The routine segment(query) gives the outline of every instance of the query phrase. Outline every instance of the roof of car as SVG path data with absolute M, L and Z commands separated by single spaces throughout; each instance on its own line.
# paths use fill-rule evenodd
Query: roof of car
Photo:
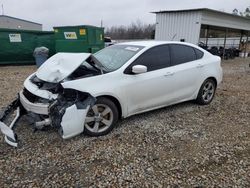
M 195 46 L 192 44 L 183 42 L 175 41 L 159 41 L 153 40 L 150 40 L 146 41 L 138 41 L 128 42 L 120 43 L 117 45 L 121 44 L 126 45 L 132 45 L 139 46 L 150 47 L 163 44 L 170 44 L 168 43 L 174 44 L 172 43 L 177 44 L 184 44 L 192 46 Z

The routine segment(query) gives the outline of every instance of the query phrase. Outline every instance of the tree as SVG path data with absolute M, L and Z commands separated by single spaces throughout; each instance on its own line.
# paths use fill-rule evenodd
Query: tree
M 239 13 L 238 9 L 235 8 L 232 13 L 235 15 L 238 15 Z
M 250 17 L 250 7 L 247 7 L 244 14 L 245 14 L 246 17 Z
M 244 12 L 239 11 L 236 7 L 232 12 L 232 14 L 237 15 L 239 15 L 245 17 L 249 17 L 250 19 L 250 6 L 246 8 Z
M 155 25 L 153 24 L 146 24 L 142 22 L 139 20 L 135 21 L 137 22 L 133 22 L 128 26 L 114 26 L 105 29 L 105 35 L 110 37 L 114 39 L 153 39 L 154 37 Z

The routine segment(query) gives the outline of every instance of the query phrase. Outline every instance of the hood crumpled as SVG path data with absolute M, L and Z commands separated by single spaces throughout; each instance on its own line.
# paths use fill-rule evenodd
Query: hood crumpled
M 58 53 L 51 57 L 37 70 L 36 75 L 38 78 L 44 81 L 53 83 L 57 83 L 61 81 L 67 77 L 71 74 L 87 59 L 92 55 L 89 53 Z

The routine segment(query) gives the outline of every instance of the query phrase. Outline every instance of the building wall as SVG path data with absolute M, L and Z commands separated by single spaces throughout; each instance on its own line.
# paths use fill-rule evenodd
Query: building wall
M 41 31 L 42 29 L 42 25 L 26 21 L 13 18 L 10 17 L 0 16 L 0 28 L 16 29 L 29 30 L 36 30 Z
M 185 39 L 185 42 L 189 42 L 194 44 L 198 44 L 199 40 L 201 25 L 201 15 L 202 15 L 200 11 L 191 11 L 189 12 L 181 12 L 161 13 L 157 13 L 156 16 L 156 28 L 155 39 L 158 40 L 176 41 L 180 41 L 181 39 Z

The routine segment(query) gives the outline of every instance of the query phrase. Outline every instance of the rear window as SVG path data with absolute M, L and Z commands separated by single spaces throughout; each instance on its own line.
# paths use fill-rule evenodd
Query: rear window
M 104 42 L 112 42 L 110 38 L 104 38 Z
M 194 49 L 196 56 L 197 59 L 201 59 L 204 55 L 205 54 L 201 51 L 195 48 Z
M 197 59 L 197 56 L 193 47 L 188 46 L 179 44 L 172 44 L 170 45 L 171 53 L 171 62 L 173 66 L 188 62 L 193 61 Z

